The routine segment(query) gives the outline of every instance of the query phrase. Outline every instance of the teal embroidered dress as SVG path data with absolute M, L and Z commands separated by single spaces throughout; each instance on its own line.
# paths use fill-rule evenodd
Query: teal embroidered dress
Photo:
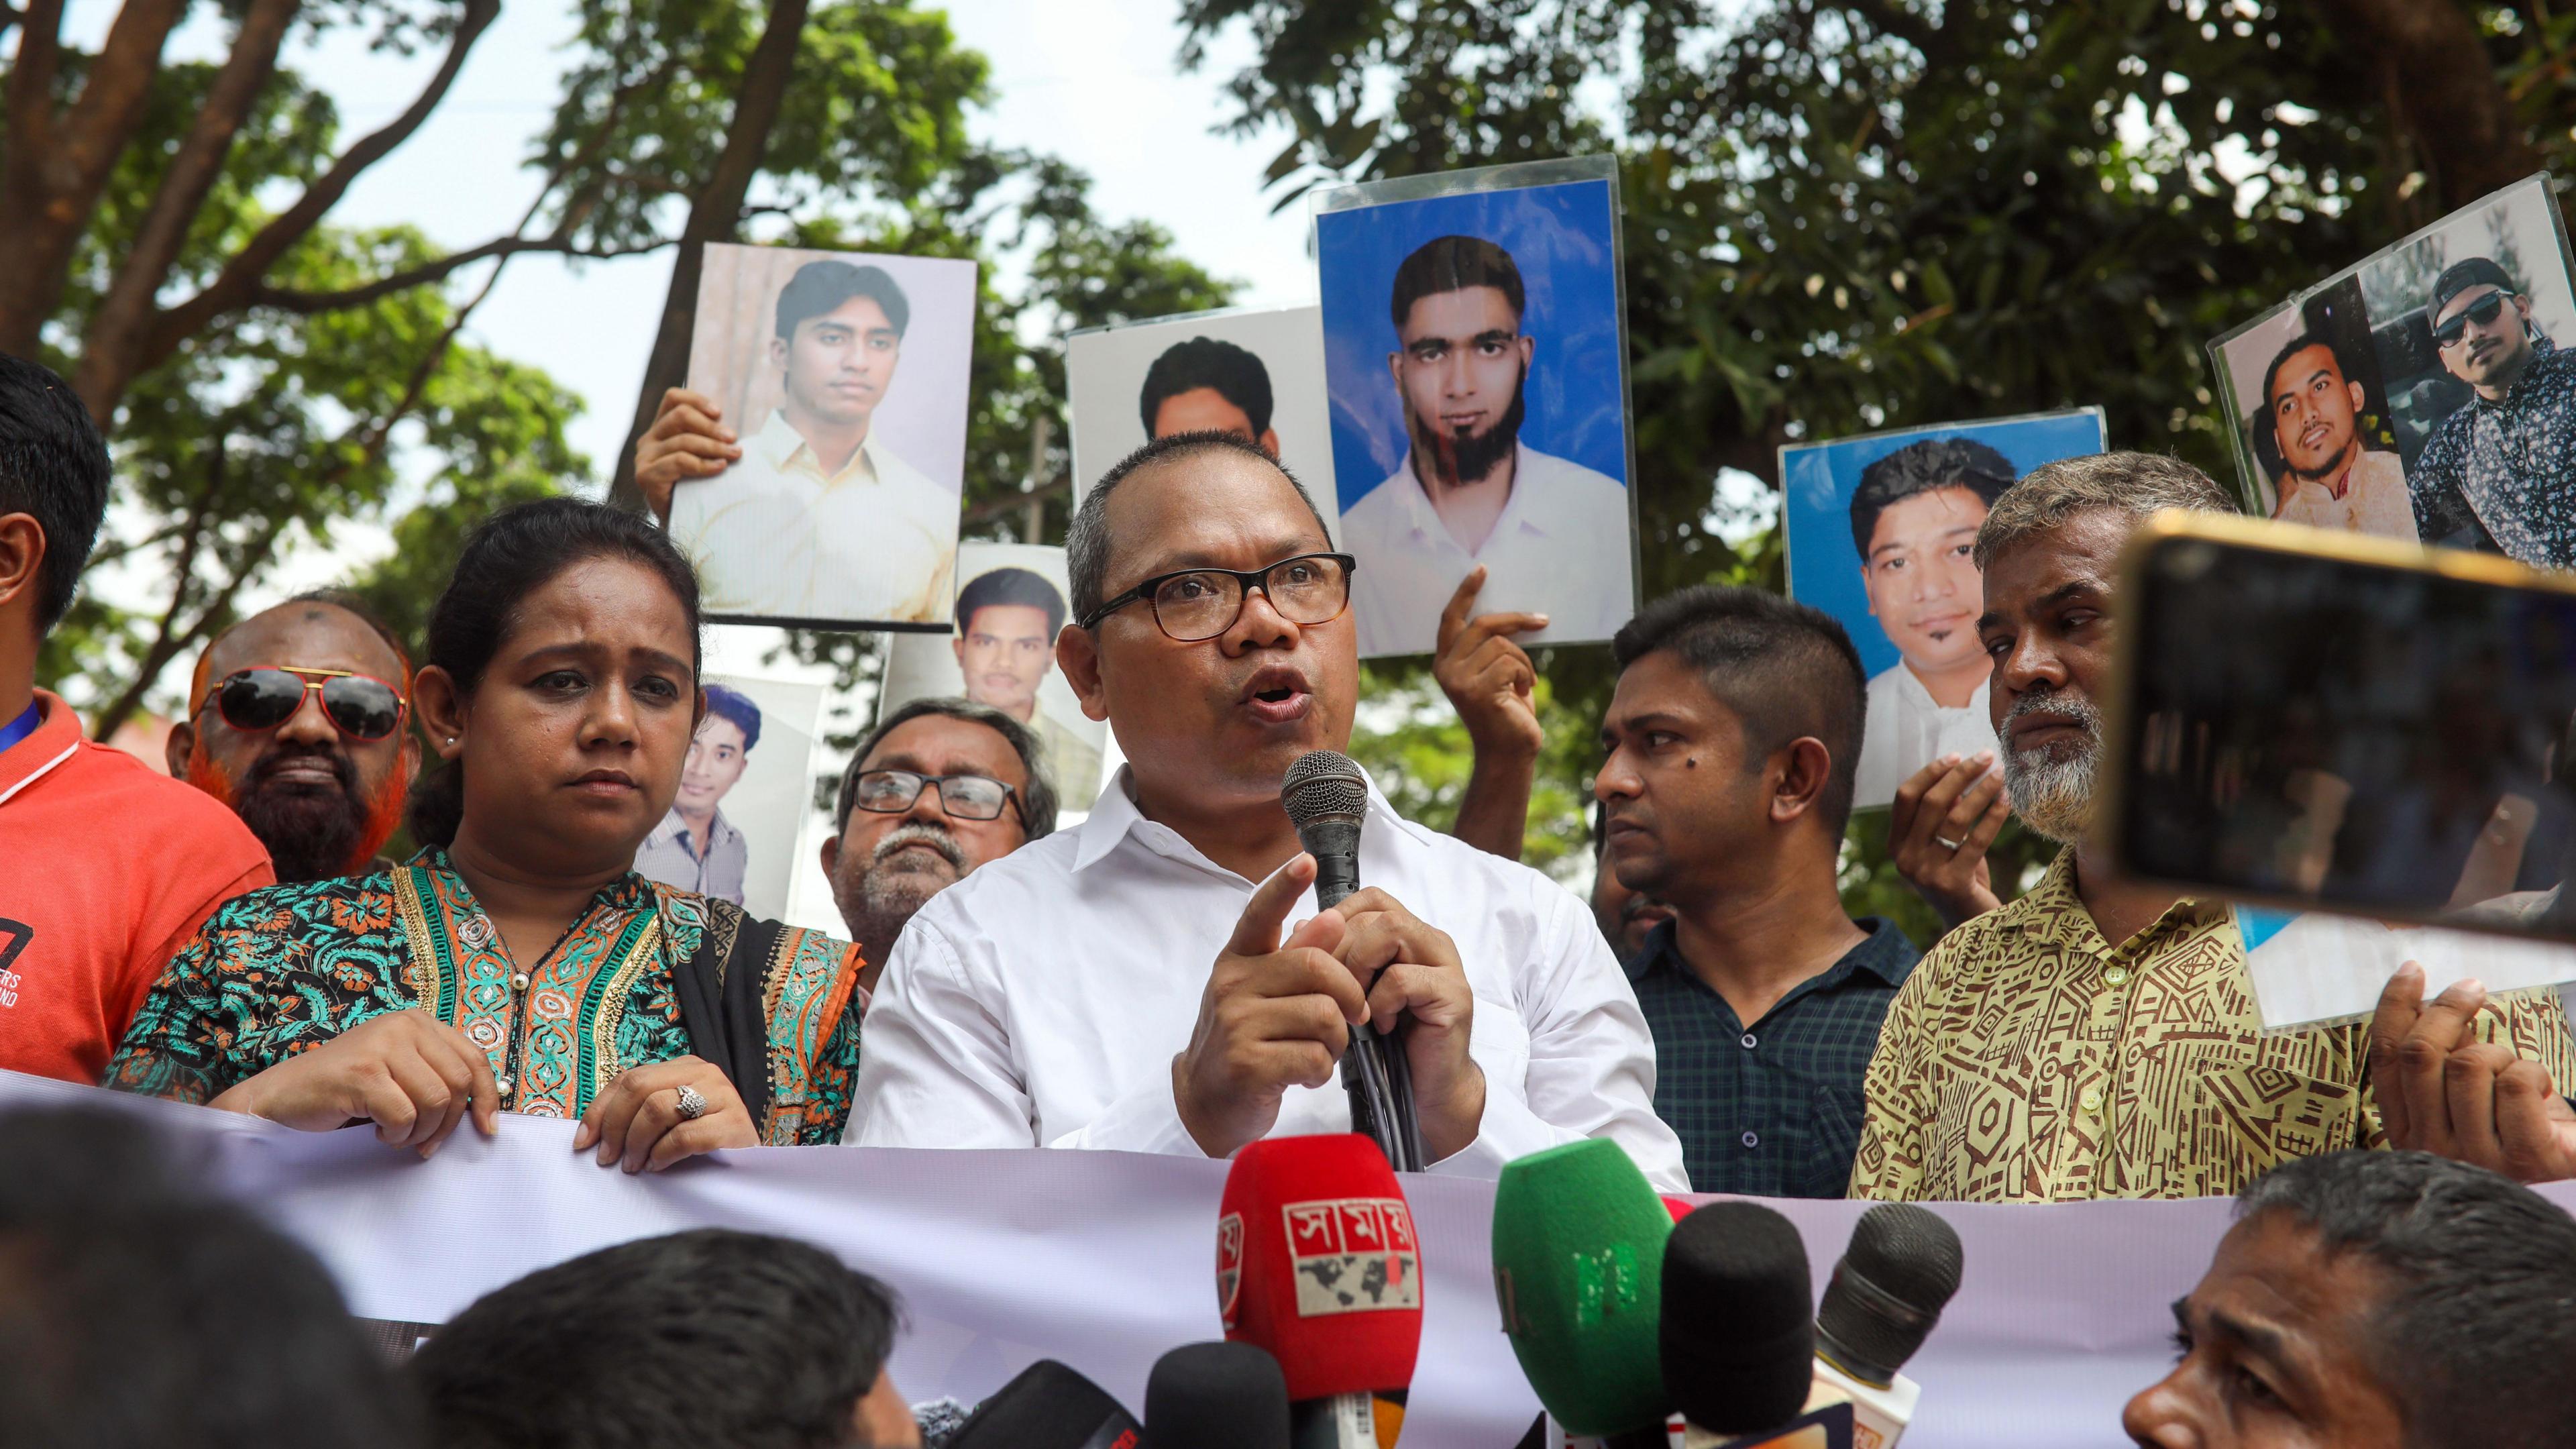
M 430 1011 L 488 1053 L 507 1111 L 575 1119 L 625 1067 L 699 1053 L 683 1004 L 682 973 L 760 972 L 730 993 L 757 1014 L 743 1064 L 727 1066 L 770 1146 L 837 1143 L 847 1120 L 859 1053 L 858 948 L 823 934 L 752 921 L 728 904 L 657 885 L 631 872 L 605 887 L 550 955 L 531 972 L 518 965 L 441 850 L 385 872 L 255 890 L 220 907 L 176 956 L 147 997 L 106 1072 L 109 1086 L 198 1104 L 377 1015 L 414 1008 Z

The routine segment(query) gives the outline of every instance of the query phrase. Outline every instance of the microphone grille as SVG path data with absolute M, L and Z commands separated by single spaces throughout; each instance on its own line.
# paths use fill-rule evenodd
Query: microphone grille
M 1914 1204 L 1889 1203 L 1873 1207 L 1858 1220 L 1849 1246 L 1825 1293 L 1817 1315 L 1817 1330 L 1844 1366 L 1864 1375 L 1893 1374 L 1919 1349 L 1960 1284 L 1964 1251 L 1955 1230 L 1935 1213 Z
M 1809 1266 L 1802 1239 L 1793 1225 L 1776 1211 L 1748 1201 L 1723 1201 L 1700 1207 L 1674 1226 L 1664 1256 L 1660 1347 L 1665 1385 L 1676 1407 L 1693 1425 L 1717 1434 L 1756 1434 L 1786 1423 L 1801 1411 L 1812 1381 L 1815 1338 Z
M 1292 824 L 1302 829 L 1312 823 L 1333 818 L 1357 819 L 1366 812 L 1367 776 L 1355 762 L 1337 751 L 1317 750 L 1300 757 L 1285 772 L 1282 782 L 1282 802 Z

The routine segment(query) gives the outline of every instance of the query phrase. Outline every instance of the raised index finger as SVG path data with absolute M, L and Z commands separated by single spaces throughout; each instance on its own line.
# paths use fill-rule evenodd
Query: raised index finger
M 1437 626 L 1435 648 L 1445 652 L 1470 615 L 1475 600 L 1487 575 L 1486 567 L 1480 564 L 1471 569 L 1461 580 L 1443 609 Z
M 1226 948 L 1229 954 L 1240 956 L 1266 955 L 1277 950 L 1284 921 L 1315 877 L 1316 863 L 1311 855 L 1301 853 L 1257 887 L 1237 923 Z

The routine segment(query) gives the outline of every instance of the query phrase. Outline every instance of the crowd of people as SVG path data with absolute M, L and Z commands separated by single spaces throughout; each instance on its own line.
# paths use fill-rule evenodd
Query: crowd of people
M 2353 1370 L 2388 1377 L 2383 1335 L 2466 1311 L 2417 1279 L 2507 1260 L 2569 1292 L 2576 1224 L 2512 1183 L 2576 1176 L 2576 1048 L 2557 996 L 2393 980 L 2372 1023 L 2265 1033 L 2228 911 L 2119 878 L 2092 842 L 2120 548 L 2159 510 L 2233 511 L 2225 490 L 2175 458 L 2123 451 L 2058 461 L 2019 477 L 1885 479 L 1882 511 L 1946 487 L 1975 489 L 1985 732 L 1897 788 L 1890 853 L 1950 928 L 1932 943 L 1844 910 L 1838 877 L 1868 713 L 1890 699 L 1834 618 L 1761 590 L 1701 585 L 1647 603 L 1616 634 L 1617 687 L 1599 726 L 1591 908 L 1518 859 L 1542 739 L 1523 614 L 1476 614 L 1477 572 L 1424 628 L 1477 759 L 1453 833 L 1425 829 L 1370 791 L 1357 894 L 1313 910 L 1315 868 L 1281 806 L 1282 771 L 1310 750 L 1347 748 L 1359 699 L 1353 570 L 1306 489 L 1242 429 L 1157 436 L 1084 492 L 1066 538 L 1071 601 L 1052 648 L 1066 681 L 1128 759 L 1079 823 L 1061 831 L 1043 743 L 1020 715 L 963 699 L 920 699 L 888 713 L 848 761 L 821 856 L 847 939 L 754 917 L 723 889 L 728 830 L 705 783 L 758 744 L 758 709 L 702 684 L 699 580 L 651 518 L 565 497 L 509 508 L 473 531 L 419 641 L 404 641 L 349 594 L 311 592 L 241 620 L 205 644 L 162 775 L 85 735 L 39 672 L 111 501 L 107 447 L 68 387 L 36 363 L 0 356 L 0 1017 L 0 1068 L 203 1104 L 317 1132 L 356 1123 L 422 1156 L 511 1112 L 579 1120 L 574 1150 L 634 1173 L 749 1144 L 1101 1148 L 1221 1157 L 1267 1135 L 1349 1130 L 1336 1068 L 1358 1025 L 1398 1026 L 1431 1171 L 1491 1177 L 1516 1156 L 1588 1137 L 1617 1141 L 1660 1190 L 1980 1202 L 2243 1195 L 2245 1218 L 2180 1316 L 2190 1341 L 2177 1374 L 2130 1406 L 2131 1432 L 2157 1443 L 2291 1335 L 2341 1333 Z M 701 1233 L 579 1260 L 495 1295 L 439 1335 L 409 1371 L 442 1444 L 550 1443 L 541 1418 L 581 1403 L 580 1372 L 645 1377 L 655 1275 L 741 1298 L 740 1319 L 837 1323 L 827 1362 L 775 1392 L 868 1443 L 906 1443 L 882 1366 L 894 1329 L 885 1289 L 833 1265 Z M 715 418 L 668 408 L 636 460 L 661 497 L 734 444 Z M 2061 847 L 2037 884 L 2005 904 L 1984 859 L 2008 815 Z M 11 1322 L 12 1236 L 90 1244 L 100 1225 L 68 1199 L 0 1230 L 0 1336 Z M 174 1211 L 165 1171 L 111 1142 L 97 1174 L 138 1219 Z M 2267 1330 L 2252 1282 L 2303 1272 L 2349 1302 Z M 2389 1382 L 2382 1407 L 2399 1430 L 2462 1403 L 2464 1391 Z M 2361 1413 L 2325 1368 L 2299 1363 L 2320 1412 Z M 212 1253 L 256 1228 L 221 1218 L 167 1248 Z M 591 1368 L 538 1363 L 532 1344 L 597 1340 Z M 670 853 L 700 890 L 645 879 L 645 852 Z M 2460 1242 L 2426 1228 L 2466 1213 L 2493 1231 Z M 79 1295 L 79 1258 L 29 1292 Z

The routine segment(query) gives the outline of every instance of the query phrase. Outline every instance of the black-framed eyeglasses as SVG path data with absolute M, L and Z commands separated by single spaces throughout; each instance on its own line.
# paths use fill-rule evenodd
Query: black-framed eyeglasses
M 960 819 L 989 820 L 998 818 L 1007 802 L 1025 819 L 1025 810 L 1014 787 L 989 777 L 974 775 L 928 776 L 909 770 L 883 769 L 863 772 L 857 777 L 852 805 L 875 813 L 899 813 L 911 809 L 924 787 L 936 785 L 944 811 Z
M 1148 602 L 1162 631 L 1177 642 L 1195 642 L 1217 637 L 1234 626 L 1252 590 L 1259 589 L 1282 617 L 1299 626 L 1319 625 L 1339 617 L 1347 607 L 1356 560 L 1349 554 L 1321 552 L 1291 557 L 1251 572 L 1198 567 L 1155 576 L 1105 602 L 1078 623 L 1083 629 L 1094 629 L 1108 614 L 1139 600 Z
M 2514 294 L 2499 289 L 2472 303 L 2435 329 L 2433 334 L 2438 347 L 2446 350 L 2457 345 L 2463 338 L 2467 326 L 2472 322 L 2482 327 L 2494 322 Z

